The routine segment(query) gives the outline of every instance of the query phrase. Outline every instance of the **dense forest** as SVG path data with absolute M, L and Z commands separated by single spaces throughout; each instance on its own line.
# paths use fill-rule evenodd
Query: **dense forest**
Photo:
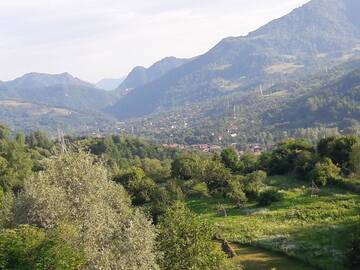
M 360 265 L 360 220 L 359 216 L 360 194 L 360 139 L 354 136 L 328 137 L 315 144 L 300 140 L 289 139 L 277 144 L 273 149 L 258 156 L 248 153 L 240 155 L 231 147 L 214 154 L 170 149 L 139 139 L 122 136 L 111 136 L 104 138 L 78 137 L 66 137 L 59 142 L 51 140 L 44 132 L 33 132 L 27 136 L 11 134 L 5 126 L 0 127 L 0 269 L 202 269 L 242 269 L 242 262 L 235 261 L 237 244 L 250 244 L 281 252 L 321 269 L 357 269 Z M 275 239 L 268 235 L 269 226 L 278 222 L 287 225 L 290 232 L 286 240 Z M 304 223 L 313 225 L 317 238 L 310 232 Z M 340 244 L 325 242 L 331 234 Z M 305 241 L 307 246 L 299 248 L 298 244 Z M 266 225 L 261 223 L 263 219 L 267 221 Z M 328 228 L 325 232 L 321 227 Z

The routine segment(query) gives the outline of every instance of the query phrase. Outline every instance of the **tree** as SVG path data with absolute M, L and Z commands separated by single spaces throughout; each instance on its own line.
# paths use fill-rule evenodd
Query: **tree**
M 199 164 L 200 160 L 197 156 L 193 155 L 186 155 L 184 156 L 180 156 L 176 158 L 175 159 L 172 163 L 171 168 L 171 176 L 178 179 L 185 180 L 189 180 L 196 176 L 198 174 L 199 168 Z
M 332 160 L 328 158 L 324 158 L 324 159 L 317 163 L 316 164 L 313 170 L 311 171 L 309 176 L 310 180 L 314 181 L 317 185 L 324 186 L 330 181 L 335 180 L 336 178 L 339 174 L 341 170 L 341 169 L 334 164 L 333 164 Z
M 209 190 L 211 194 L 216 195 L 224 195 L 230 183 L 234 177 L 231 173 L 231 171 L 224 166 L 221 162 L 214 160 L 205 160 L 203 164 L 201 172 L 198 176 L 201 181 L 206 183 Z
M 122 186 L 117 184 L 109 179 L 106 168 L 91 155 L 86 153 L 69 153 L 50 158 L 45 163 L 45 170 L 26 180 L 23 191 L 17 200 L 15 218 L 16 225 L 29 223 L 48 230 L 57 229 L 61 223 L 66 222 L 74 226 L 79 232 L 80 243 L 84 248 L 86 264 L 96 269 L 156 269 L 155 259 L 157 255 L 155 251 L 155 231 L 150 222 L 141 212 L 132 208 L 129 197 Z
M 317 147 L 319 155 L 324 158 L 325 157 L 330 158 L 333 163 L 341 167 L 343 173 L 348 174 L 351 172 L 350 161 L 350 155 L 352 151 L 352 147 L 360 142 L 358 138 L 354 136 L 343 136 L 341 137 L 330 137 L 323 139 L 319 142 Z
M 0 140 L 8 140 L 10 133 L 9 129 L 5 126 L 0 124 Z
M 156 187 L 153 191 L 151 201 L 151 212 L 153 219 L 155 223 L 158 223 L 159 217 L 164 214 L 167 209 L 176 202 L 178 201 L 182 201 L 185 197 L 183 192 L 181 188 L 178 184 L 177 181 L 173 180 L 168 182 L 164 185 Z
M 272 152 L 271 160 L 269 164 L 269 173 L 273 175 L 276 174 L 285 174 L 291 172 L 295 169 L 295 163 L 300 153 L 305 152 L 315 153 L 315 148 L 305 141 L 301 140 L 286 140 L 278 145 Z
M 136 205 L 140 205 L 146 203 L 150 201 L 152 192 L 155 186 L 155 184 L 153 180 L 147 177 L 142 169 L 137 167 L 131 167 L 124 173 L 114 177 L 115 182 L 122 184 L 130 194 L 132 198 L 133 203 Z
M 221 153 L 221 160 L 222 162 L 225 166 L 226 167 L 230 169 L 234 172 L 235 172 L 238 170 L 239 162 L 238 156 L 235 150 L 236 149 L 230 148 L 226 148 L 228 149 L 224 149 Z
M 295 171 L 298 176 L 304 179 L 305 179 L 314 167 L 317 160 L 317 155 L 316 157 L 315 153 L 307 151 L 302 151 L 297 157 L 295 161 Z
M 212 240 L 215 232 L 212 226 L 195 215 L 182 203 L 176 203 L 166 211 L 165 215 L 160 219 L 159 228 L 160 233 L 158 238 L 160 251 L 163 253 L 163 257 L 159 263 L 162 269 L 167 270 L 208 269 L 206 270 L 218 269 L 223 262 L 224 258 L 224 255 Z
M 39 131 L 35 131 L 34 133 L 33 131 L 30 135 L 26 136 L 26 140 L 25 140 L 27 144 L 30 148 L 41 148 L 45 149 L 50 150 L 53 145 L 52 141 L 51 141 L 46 133 Z
M 231 181 L 230 181 L 228 190 L 227 195 L 227 197 L 231 199 L 238 207 L 242 207 L 247 201 L 247 199 L 246 195 L 244 191 L 243 182 L 243 178 L 239 176 Z
M 267 176 L 266 172 L 262 171 L 257 171 L 247 175 L 243 178 L 243 189 L 247 197 L 252 198 L 257 198 L 259 195 L 264 186 L 264 182 Z
M 244 153 L 240 158 L 238 164 L 238 169 L 241 173 L 246 174 L 251 173 L 257 170 L 258 160 L 257 156 L 253 155 L 255 154 L 248 153 Z
M 12 209 L 13 205 L 14 197 L 12 192 L 4 192 L 2 188 L 0 186 L 0 229 L 4 227 L 9 224 L 12 219 Z
M 27 224 L 16 229 L 9 229 L 0 231 L 0 269 L 39 270 L 45 269 L 68 270 L 76 270 L 85 264 L 84 254 L 82 248 L 78 242 L 78 232 L 71 226 L 67 226 L 63 225 L 54 231 L 48 234 L 43 230 Z
M 25 144 L 21 141 L 12 141 L 0 140 L 0 186 L 6 191 L 12 190 L 16 192 L 22 188 L 24 179 L 30 176 L 32 172 L 32 163 L 30 155 L 27 151 Z
M 153 179 L 157 182 L 164 182 L 170 178 L 171 176 L 171 160 L 167 160 L 161 161 L 157 159 L 151 159 L 147 158 L 143 160 L 142 161 L 142 167 L 147 176 L 148 176 Z
M 358 144 L 353 145 L 350 155 L 350 162 L 352 166 L 354 172 L 356 176 L 360 176 L 360 143 L 356 143 Z

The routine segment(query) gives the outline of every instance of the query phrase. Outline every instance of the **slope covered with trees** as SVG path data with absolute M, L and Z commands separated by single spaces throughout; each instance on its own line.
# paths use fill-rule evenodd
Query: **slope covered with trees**
M 283 80 L 289 80 L 322 70 L 327 66 L 331 67 L 342 62 L 352 56 L 358 48 L 359 40 L 359 18 L 353 12 L 359 8 L 357 0 L 328 1 L 322 0 L 313 0 L 289 14 L 268 24 L 244 37 L 238 37 L 226 38 L 204 55 L 200 56 L 163 76 L 157 80 L 134 90 L 109 110 L 120 119 L 125 119 L 149 115 L 157 110 L 197 102 L 203 102 L 211 98 L 223 96 L 235 92 L 256 91 L 260 86 L 266 89 Z
M 219 154 L 208 154 L 170 149 L 138 139 L 119 136 L 114 136 L 103 138 L 77 137 L 66 137 L 62 145 L 49 139 L 45 133 L 36 132 L 24 137 L 20 135 L 12 136 L 4 126 L 0 128 L 1 149 L 0 154 L 0 269 L 92 269 L 96 268 L 113 269 L 176 269 L 241 269 L 237 260 L 226 258 L 230 254 L 237 256 L 236 251 L 228 252 L 235 243 L 254 244 L 267 249 L 276 250 L 326 270 L 336 263 L 337 269 L 346 269 L 347 265 L 358 267 L 357 252 L 358 246 L 356 226 L 360 223 L 358 209 L 360 185 L 359 179 L 360 141 L 357 136 L 331 137 L 321 140 L 316 146 L 305 141 L 287 140 L 278 144 L 274 149 L 259 156 L 248 154 L 238 156 L 233 148 L 225 149 Z

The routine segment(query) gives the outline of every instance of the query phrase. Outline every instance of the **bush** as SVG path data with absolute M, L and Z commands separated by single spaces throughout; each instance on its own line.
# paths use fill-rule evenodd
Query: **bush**
M 204 269 L 211 270 L 218 270 L 225 259 L 224 255 L 212 240 L 215 232 L 212 226 L 195 215 L 182 203 L 175 203 L 172 207 L 168 208 L 165 214 L 161 219 L 159 225 L 160 234 L 158 239 L 159 249 L 163 254 L 163 258 L 158 260 L 162 270 Z
M 229 183 L 229 189 L 227 193 L 227 197 L 233 201 L 238 207 L 242 207 L 247 201 L 248 200 L 244 191 L 243 192 L 243 187 L 239 179 L 235 179 Z
M 62 225 L 58 228 L 48 233 L 41 229 L 27 225 L 23 225 L 16 229 L 1 230 L 0 235 L 0 269 L 19 269 L 24 270 L 33 269 L 37 270 L 46 269 L 58 269 L 75 270 L 80 268 L 85 262 L 84 253 L 82 248 L 79 244 L 78 232 L 74 227 L 67 225 Z
M 264 182 L 267 176 L 266 172 L 262 171 L 257 171 L 252 173 L 245 176 L 243 182 L 243 189 L 247 197 L 253 199 L 258 198 L 262 188 L 264 187 Z
M 14 197 L 12 192 L 4 192 L 0 185 L 0 228 L 2 228 L 10 223 L 12 218 L 12 209 L 13 205 Z
M 335 181 L 341 170 L 340 168 L 333 164 L 333 162 L 328 158 L 324 158 L 323 160 L 317 163 L 316 164 L 314 168 L 310 173 L 308 179 L 309 177 L 309 180 L 313 181 L 318 185 L 322 186 L 326 186 L 329 181 Z
M 272 151 L 271 158 L 269 165 L 269 174 L 274 175 L 278 174 L 282 175 L 291 172 L 295 169 L 295 163 L 298 157 L 301 153 L 306 152 L 314 153 L 315 151 L 312 145 L 311 145 L 305 141 L 301 140 L 288 140 L 278 144 L 276 148 Z
M 207 186 L 206 183 L 202 182 L 201 182 L 194 184 L 190 191 L 191 194 L 197 196 L 204 197 L 208 197 L 209 195 L 209 191 Z
M 319 143 L 317 148 L 320 155 L 322 157 L 330 158 L 334 164 L 337 164 L 341 169 L 344 174 L 349 174 L 351 171 L 350 157 L 352 150 L 353 146 L 359 143 L 359 138 L 352 136 L 343 136 L 339 137 L 329 137 L 321 140 Z
M 131 167 L 124 173 L 120 175 L 114 177 L 114 181 L 123 185 L 131 196 L 134 205 L 141 205 L 146 203 L 150 201 L 152 192 L 155 186 L 155 184 L 153 180 L 147 177 L 142 169 L 137 167 Z
M 279 192 L 278 191 L 273 189 L 269 189 L 261 193 L 259 197 L 259 205 L 262 206 L 268 206 L 275 202 L 279 202 L 280 201 L 283 199 L 283 195 Z
M 230 148 L 226 148 L 228 149 L 224 149 L 221 153 L 221 160 L 225 167 L 230 169 L 234 172 L 236 172 L 238 169 L 239 165 L 239 161 L 238 156 L 235 150 L 236 149 Z
M 307 151 L 302 151 L 304 152 L 300 153 L 296 159 L 295 164 L 295 171 L 298 176 L 302 178 L 306 178 L 306 177 L 313 169 L 317 160 L 317 158 L 315 154 L 311 152 Z

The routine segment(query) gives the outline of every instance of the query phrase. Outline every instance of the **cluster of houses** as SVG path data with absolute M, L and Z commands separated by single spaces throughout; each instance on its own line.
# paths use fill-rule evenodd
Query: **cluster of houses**
M 168 148 L 175 149 L 187 149 L 200 151 L 204 152 L 215 153 L 219 152 L 224 148 L 218 145 L 206 144 L 196 144 L 187 146 L 179 144 L 174 143 L 172 144 L 163 144 L 163 146 Z M 237 151 L 237 152 L 239 156 L 243 155 L 245 153 L 252 153 L 256 155 L 260 155 L 263 151 L 263 147 L 259 144 L 249 144 L 240 146 L 240 145 L 235 144 L 231 146 Z
M 220 152 L 222 149 L 222 147 L 217 145 L 205 144 L 196 144 L 187 146 L 173 143 L 174 144 L 163 144 L 164 147 L 174 149 L 187 149 L 196 150 L 204 152 Z

